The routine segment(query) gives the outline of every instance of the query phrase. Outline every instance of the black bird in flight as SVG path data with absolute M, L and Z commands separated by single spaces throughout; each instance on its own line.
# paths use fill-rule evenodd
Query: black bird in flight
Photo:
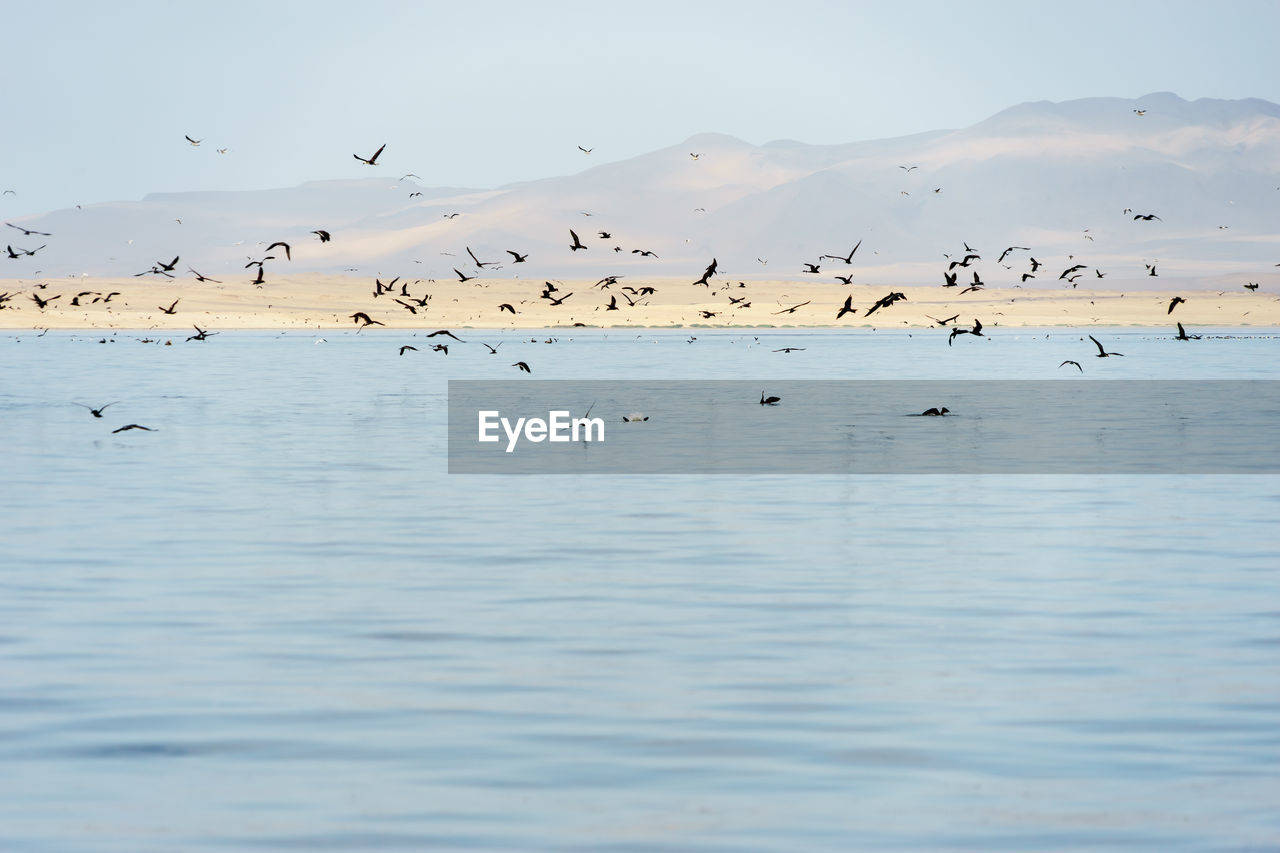
M 899 165 L 898 169 L 899 168 L 909 173 L 911 171 L 918 168 L 918 165 L 913 165 L 909 166 L 903 165 Z
M 948 267 L 948 270 L 954 269 L 955 266 L 967 267 L 972 260 L 980 259 L 980 255 L 971 253 L 965 255 L 962 261 L 951 261 Z
M 778 352 L 787 353 L 797 351 L 803 351 L 807 348 L 785 347 L 772 351 L 776 353 Z
M 493 355 L 497 355 L 497 347 L 482 342 L 485 347 L 489 350 L 489 354 Z M 500 347 L 503 343 L 501 342 L 496 346 Z
M 553 297 L 548 293 L 544 293 L 542 298 L 546 298 L 552 306 L 559 306 L 568 298 L 573 295 L 573 291 L 558 298 Z
M 1153 214 L 1137 214 L 1133 216 L 1134 222 L 1138 220 L 1149 221 L 1155 220 L 1162 221 L 1157 215 Z
M 366 164 L 371 166 L 375 165 L 378 158 L 385 148 L 385 142 L 371 157 L 367 159 L 359 156 L 358 154 L 353 154 L 354 158 Z
M 1252 291 L 1256 291 L 1259 287 L 1258 283 L 1252 282 L 1243 285 L 1243 287 Z
M 1171 300 L 1168 306 L 1167 314 L 1171 314 L 1175 307 L 1179 304 L 1183 304 L 1186 300 L 1179 296 L 1174 296 Z
M 576 147 L 585 154 L 590 154 L 595 149 L 591 148 L 589 149 L 580 145 Z
M 260 286 L 265 283 L 264 272 L 264 267 L 260 264 L 259 264 L 256 278 L 251 283 L 257 286 Z
M 528 256 L 527 254 L 522 255 L 517 252 L 510 250 L 506 250 L 507 253 L 513 256 L 513 263 L 522 263 L 526 261 Z
M 1004 250 L 998 258 L 998 262 L 1002 262 L 1007 255 L 1011 252 L 1015 250 L 1029 250 L 1028 247 L 1014 246 L 1010 246 Z
M 763 390 L 759 401 L 760 405 L 774 405 L 781 401 L 779 396 L 770 396 L 766 397 Z
M 802 271 L 803 273 L 814 274 L 820 274 L 820 265 L 812 263 L 804 262 L 806 269 Z
M 499 304 L 499 314 L 504 310 L 508 311 L 514 315 L 516 312 L 513 306 L 507 303 Z
M 111 405 L 116 405 L 119 401 L 114 401 L 95 409 L 95 408 L 78 402 L 74 404 L 84 407 L 89 410 L 94 418 L 103 418 L 102 412 Z
M 189 271 L 194 274 L 199 282 L 206 282 L 221 283 L 220 281 L 212 279 L 199 273 L 192 268 L 188 267 Z
M 1143 264 L 1148 270 L 1148 275 L 1151 277 L 1157 277 L 1156 264 Z
M 840 308 L 836 318 L 838 320 L 846 314 L 849 313 L 856 313 L 852 306 L 852 297 L 850 294 L 846 299 L 842 307 Z
M 1063 271 L 1059 276 L 1059 280 L 1061 280 L 1073 273 L 1086 268 L 1086 265 L 1081 264 L 1077 264 Z
M 24 228 L 21 226 L 15 225 L 11 223 L 5 223 L 10 227 L 14 228 L 23 232 L 27 236 L 35 235 L 44 236 L 53 236 L 48 232 L 41 232 Z
M 208 336 L 219 334 L 217 333 L 203 330 L 198 327 L 193 325 L 197 333 L 196 335 L 188 337 L 187 341 L 195 340 L 202 341 L 206 340 Z
M 184 138 L 193 146 L 197 146 L 204 140 L 198 140 L 194 139 L 188 135 L 184 135 Z
M 158 310 L 161 310 L 164 314 L 168 315 L 172 315 L 176 314 L 175 308 L 177 303 L 181 299 L 175 299 L 173 303 L 166 308 L 162 306 L 158 306 Z
M 61 294 L 50 297 L 47 299 L 42 299 L 38 294 L 32 293 L 31 297 L 37 304 L 39 309 L 43 310 L 48 304 L 57 299 L 61 298 Z
M 364 312 L 357 312 L 349 317 L 357 323 L 361 324 L 361 328 L 363 328 L 373 324 L 382 325 L 386 325 L 383 323 L 372 319 Z
M 1177 323 L 1178 334 L 1175 338 L 1175 340 L 1196 340 L 1202 337 L 1199 335 L 1188 335 L 1180 322 Z
M 793 314 L 798 308 L 810 304 L 812 300 L 809 300 L 790 307 L 777 312 L 770 312 L 775 315 L 786 313 L 790 313 Z
M 570 247 L 572 251 L 576 251 L 580 249 L 586 249 L 587 247 L 581 243 L 577 234 L 571 228 L 570 230 L 571 237 L 573 242 Z
M 710 287 L 708 281 L 710 277 L 716 274 L 718 263 L 717 259 L 713 258 L 712 262 L 708 265 L 700 279 L 693 284 L 697 285 L 699 284 Z
M 130 430 L 138 429 L 146 431 L 155 431 L 151 428 L 136 424 L 128 424 L 112 431 L 112 434 Z
M 1083 369 L 1081 365 L 1077 362 L 1072 360 L 1064 360 L 1059 366 L 1060 369 L 1063 366 L 1069 365 L 1073 365 L 1077 367 L 1080 372 L 1083 373 Z
M 524 361 L 519 361 L 511 365 L 517 367 L 521 370 L 527 373 L 531 373 L 530 367 Z
M 322 243 L 330 241 L 331 237 L 330 233 L 327 230 L 319 229 L 309 232 L 317 235 Z
M 447 330 L 438 330 L 424 336 L 429 338 L 444 335 L 460 342 L 464 342 L 451 332 Z
M 616 303 L 616 294 L 611 296 L 610 302 L 605 306 L 607 311 L 619 310 L 619 309 Z
M 1094 342 L 1099 351 L 1096 357 L 1104 358 L 1111 356 L 1123 356 L 1123 354 L 1116 352 L 1112 352 L 1110 353 L 1106 352 L 1102 344 L 1090 334 L 1090 340 Z
M 173 272 L 180 257 L 176 256 L 173 260 L 167 264 L 160 262 L 155 263 L 157 268 L 166 272 Z
M 929 315 L 925 315 L 927 317 L 935 322 L 940 326 L 945 326 L 952 322 L 956 321 L 958 318 L 958 314 L 953 316 L 950 318 L 942 319 L 934 318 Z
M 455 268 L 454 267 L 454 271 L 458 276 L 461 283 L 464 283 L 475 278 L 474 276 L 468 276 L 463 273 Z
M 266 252 L 270 252 L 274 248 L 279 247 L 283 247 L 286 253 L 286 258 L 291 261 L 291 248 L 289 244 L 282 241 L 278 241 L 273 243 L 266 248 Z
M 494 264 L 496 262 L 480 262 L 469 247 L 466 247 L 466 251 L 473 260 L 477 267 L 481 269 Z
M 897 292 L 891 292 L 877 301 L 866 313 L 864 316 L 869 316 L 879 309 L 889 307 L 897 301 L 906 299 L 905 293 Z
M 820 260 L 825 259 L 841 260 L 847 264 L 851 264 L 853 255 L 854 255 L 860 246 L 862 241 L 860 239 L 847 256 L 843 256 L 831 255 L 829 254 L 821 256 Z
M 954 287 L 958 286 L 957 280 L 958 274 L 954 272 L 944 272 L 944 278 L 945 282 L 943 287 Z
M 853 275 L 844 276 L 836 275 L 833 277 L 840 281 L 845 285 L 851 285 L 852 283 Z
M 399 350 L 399 355 L 403 356 L 406 351 L 418 351 L 417 348 L 410 345 L 402 345 Z

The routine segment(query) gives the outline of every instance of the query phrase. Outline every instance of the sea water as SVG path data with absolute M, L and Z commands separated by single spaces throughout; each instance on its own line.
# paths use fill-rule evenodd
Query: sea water
M 503 476 L 447 474 L 447 380 L 520 378 L 519 360 L 539 379 L 759 380 L 842 379 L 1280 379 L 1277 330 L 1200 330 L 1204 339 L 1179 343 L 1163 330 L 1091 329 L 1118 357 L 1099 359 L 1085 329 L 987 330 L 988 340 L 934 331 L 454 330 L 466 343 L 408 332 L 224 332 L 200 343 L 164 333 L 6 333 L 0 341 L 0 850 L 470 850 L 1226 849 L 1280 844 L 1280 476 L 1248 475 Z

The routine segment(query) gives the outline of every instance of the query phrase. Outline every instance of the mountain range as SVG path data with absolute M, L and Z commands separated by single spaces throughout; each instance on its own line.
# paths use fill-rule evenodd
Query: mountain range
M 1058 271 L 1079 263 L 1090 287 L 1229 287 L 1280 276 L 1280 108 L 1262 99 L 1186 101 L 1168 92 L 1134 99 L 1104 98 L 1018 104 L 968 128 L 830 146 L 780 140 L 757 146 L 723 134 L 699 134 L 673 146 L 622 161 L 591 164 L 579 173 L 488 188 L 422 187 L 412 179 L 378 174 L 363 179 L 317 181 L 282 189 L 151 194 L 139 200 L 91 204 L 11 221 L 52 236 L 5 234 L 13 246 L 48 245 L 36 255 L 6 260 L 5 277 L 130 276 L 179 255 L 178 274 L 192 267 L 210 276 L 252 275 L 243 266 L 278 239 L 291 243 L 293 258 L 267 261 L 272 274 L 332 273 L 438 278 L 479 272 L 467 250 L 488 264 L 481 276 L 550 279 L 619 275 L 697 277 L 714 257 L 724 277 L 801 279 L 807 262 L 819 265 L 819 277 L 853 274 L 855 283 L 939 284 L 949 262 L 973 251 L 983 257 L 961 271 L 965 284 L 976 270 L 987 284 L 1065 288 Z M 1021 280 L 1033 256 L 1042 264 L 1033 279 Z M 571 228 L 588 249 L 570 251 Z M 850 265 L 821 255 L 847 255 L 857 245 Z M 324 244 L 311 232 L 322 229 L 333 236 Z M 508 250 L 529 257 L 518 265 Z

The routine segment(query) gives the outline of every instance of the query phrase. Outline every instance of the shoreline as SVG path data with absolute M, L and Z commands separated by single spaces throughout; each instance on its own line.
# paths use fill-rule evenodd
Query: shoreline
M 191 329 L 330 330 L 358 328 L 351 316 L 363 312 L 377 328 L 404 330 L 446 328 L 495 330 L 584 328 L 591 329 L 754 330 L 939 328 L 941 319 L 965 329 L 979 319 L 985 328 L 1124 327 L 1253 327 L 1280 326 L 1280 298 L 1267 292 L 1196 290 L 1142 291 L 991 288 L 964 294 L 939 286 L 840 285 L 822 281 L 712 281 L 712 287 L 693 286 L 688 279 L 618 279 L 610 285 L 584 280 L 555 281 L 553 296 L 564 300 L 558 307 L 543 297 L 544 281 L 501 279 L 396 281 L 393 291 L 374 296 L 374 280 L 367 277 L 307 275 L 275 278 L 258 287 L 248 280 L 200 283 L 185 279 L 83 279 L 46 281 L 14 279 L 0 281 L 0 294 L 10 297 L 0 307 L 0 330 L 98 330 L 170 331 Z M 867 315 L 876 302 L 893 290 L 907 297 Z M 835 319 L 846 299 L 851 299 L 853 312 Z M 1175 295 L 1184 299 L 1171 314 L 1167 306 Z M 48 303 L 40 308 L 33 295 Z

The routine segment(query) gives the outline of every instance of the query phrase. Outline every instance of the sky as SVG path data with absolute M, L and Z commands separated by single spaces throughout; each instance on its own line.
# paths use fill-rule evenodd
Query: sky
M 1279 2 L 980 2 L 819 2 L 815 0 L 707 2 L 432 2 L 428 0 L 222 0 L 212 3 L 112 0 L 2 0 L 7 43 L 0 59 L 0 188 L 0 218 L 14 218 L 79 204 L 143 198 L 147 193 L 289 187 L 308 181 L 416 174 L 423 185 L 484 188 L 566 174 L 673 145 L 703 131 L 730 134 L 757 145 L 781 138 L 816 144 L 852 142 L 969 126 L 1019 102 L 1173 92 L 1187 99 L 1256 97 L 1280 103 L 1280 55 L 1270 43 L 1280 28 Z M 372 169 L 351 156 L 369 156 L 384 142 L 387 149 Z

